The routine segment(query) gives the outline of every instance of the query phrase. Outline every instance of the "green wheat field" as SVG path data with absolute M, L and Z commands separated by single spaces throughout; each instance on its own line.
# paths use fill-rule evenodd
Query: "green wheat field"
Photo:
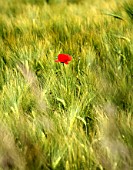
M 133 0 L 39 0 L 1 0 L 0 3 L 0 170 L 133 170 Z M 68 54 L 72 56 L 72 60 L 68 65 L 64 65 L 55 61 L 60 53 Z

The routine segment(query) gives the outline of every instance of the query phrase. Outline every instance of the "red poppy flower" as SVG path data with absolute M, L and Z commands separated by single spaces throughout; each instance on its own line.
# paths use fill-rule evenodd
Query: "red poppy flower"
M 66 54 L 59 54 L 58 57 L 57 61 L 56 59 L 55 62 L 59 62 L 67 64 L 72 60 L 72 57 L 70 55 Z

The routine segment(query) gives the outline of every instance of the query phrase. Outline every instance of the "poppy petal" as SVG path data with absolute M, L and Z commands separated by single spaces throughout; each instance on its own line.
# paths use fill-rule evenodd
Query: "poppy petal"
M 61 62 L 58 60 L 58 59 L 54 61 L 56 62 Z
M 67 62 L 63 62 L 66 64 L 68 64 L 68 61 L 65 61 Z

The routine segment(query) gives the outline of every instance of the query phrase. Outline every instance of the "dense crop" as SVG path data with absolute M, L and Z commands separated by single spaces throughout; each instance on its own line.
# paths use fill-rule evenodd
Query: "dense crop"
M 17 170 L 51 170 L 129 170 L 133 169 L 133 74 L 133 3 L 129 0 L 112 0 L 108 1 L 100 0 L 80 0 L 70 1 L 56 0 L 52 1 L 36 0 L 1 0 L 0 3 L 0 170 L 10 169 Z M 56 63 L 58 54 L 68 54 L 73 57 L 69 64 Z

